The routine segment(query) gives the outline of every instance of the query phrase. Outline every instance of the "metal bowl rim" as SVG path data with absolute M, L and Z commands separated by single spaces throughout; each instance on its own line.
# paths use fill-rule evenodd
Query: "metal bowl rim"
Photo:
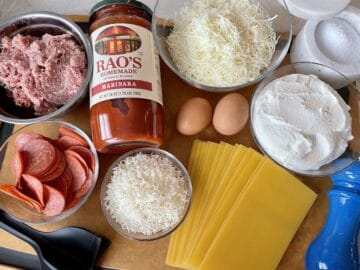
M 84 49 L 87 61 L 87 71 L 85 75 L 81 86 L 78 92 L 65 104 L 55 111 L 51 113 L 42 116 L 24 119 L 14 118 L 6 116 L 0 113 L 0 121 L 1 121 L 13 124 L 30 124 L 39 122 L 55 118 L 66 113 L 84 94 L 85 96 L 91 78 L 93 66 L 93 57 L 92 48 L 89 40 L 87 37 L 78 25 L 69 19 L 68 19 L 62 15 L 53 12 L 41 11 L 37 11 L 33 12 L 23 13 L 3 20 L 0 24 L 0 33 L 1 29 L 14 23 L 20 20 L 28 19 L 36 17 L 50 18 L 55 19 L 67 25 L 71 28 L 81 41 L 81 45 Z

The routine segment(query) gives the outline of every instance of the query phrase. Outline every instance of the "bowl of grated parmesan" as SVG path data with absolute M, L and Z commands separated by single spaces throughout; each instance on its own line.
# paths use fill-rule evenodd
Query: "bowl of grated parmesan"
M 170 0 L 158 0 L 154 12 L 152 24 L 152 30 L 154 34 L 154 42 L 161 57 L 168 66 L 185 82 L 199 89 L 215 92 L 224 92 L 236 90 L 256 83 L 262 79 L 269 72 L 275 70 L 284 58 L 289 48 L 292 34 L 291 20 L 285 1 L 281 5 L 282 0 L 193 0 L 174 1 Z
M 121 235 L 129 239 L 142 241 L 155 240 L 168 235 L 178 227 L 186 217 L 191 204 L 192 190 L 191 179 L 184 165 L 173 155 L 168 152 L 161 149 L 151 148 L 141 148 L 126 153 L 118 158 L 109 168 L 104 178 L 101 189 L 101 204 L 103 212 L 110 226 Z

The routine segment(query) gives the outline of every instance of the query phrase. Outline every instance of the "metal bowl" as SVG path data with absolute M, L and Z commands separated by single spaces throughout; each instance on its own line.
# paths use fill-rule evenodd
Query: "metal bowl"
M 292 31 L 291 18 L 285 1 L 281 0 L 250 0 L 250 2 L 258 5 L 263 12 L 268 18 L 272 18 L 273 27 L 276 32 L 277 42 L 273 55 L 267 68 L 263 69 L 259 75 L 252 80 L 241 84 L 221 87 L 217 86 L 206 85 L 187 77 L 179 71 L 170 54 L 166 40 L 172 31 L 175 17 L 179 11 L 189 0 L 174 1 L 170 0 L 158 0 L 154 12 L 152 20 L 152 30 L 154 37 L 154 41 L 158 52 L 163 60 L 170 69 L 185 82 L 190 85 L 199 89 L 212 92 L 227 92 L 232 91 L 252 85 L 260 81 L 268 74 L 276 69 L 285 57 L 289 49 L 292 36 Z
M 6 36 L 12 37 L 18 34 L 37 36 L 41 37 L 43 34 L 47 33 L 55 35 L 66 34 L 71 34 L 76 42 L 82 47 L 85 53 L 87 62 L 87 71 L 79 91 L 65 104 L 53 112 L 42 116 L 35 116 L 33 110 L 16 106 L 12 99 L 7 97 L 5 89 L 0 85 L 0 121 L 16 124 L 28 124 L 56 118 L 66 113 L 83 100 L 86 96 L 91 75 L 93 63 L 91 46 L 88 39 L 80 28 L 80 27 L 70 20 L 60 15 L 49 12 L 32 12 L 15 16 L 0 22 L 0 39 Z
M 250 110 L 250 125 L 252 134 L 255 141 L 261 151 L 281 166 L 297 174 L 308 176 L 327 176 L 338 172 L 350 166 L 356 161 L 360 160 L 360 90 L 355 87 L 347 77 L 330 67 L 320 64 L 309 62 L 298 62 L 281 67 L 270 74 L 260 83 L 258 85 L 253 95 Z M 276 159 L 277 153 L 268 152 L 265 149 L 255 127 L 256 124 L 254 120 L 255 110 L 255 106 L 257 99 L 261 94 L 266 86 L 272 81 L 283 76 L 295 73 L 309 75 L 314 74 L 321 80 L 334 88 L 351 108 L 349 112 L 352 118 L 352 134 L 354 139 L 348 142 L 348 146 L 346 150 L 341 156 L 329 163 L 324 165 L 316 170 L 296 170 L 286 166 Z M 336 87 L 336 83 L 341 80 L 342 81 L 347 81 L 347 86 L 338 90 Z M 300 119 L 303 116 L 299 115 Z
M 46 121 L 44 122 L 26 125 L 15 131 L 4 143 L 0 148 L 0 184 L 9 184 L 14 185 L 16 182 L 15 176 L 11 173 L 11 163 L 15 150 L 15 141 L 17 136 L 26 132 L 34 132 L 53 139 L 58 138 L 58 133 L 60 125 L 64 125 L 85 139 L 89 146 L 90 150 L 94 156 L 95 163 L 93 183 L 89 191 L 84 195 L 80 199 L 72 208 L 66 210 L 55 216 L 46 216 L 25 204 L 1 192 L 0 193 L 0 208 L 17 219 L 27 223 L 38 224 L 50 224 L 64 219 L 68 217 L 78 210 L 87 200 L 94 190 L 99 173 L 99 159 L 95 148 L 90 138 L 86 133 L 76 126 L 67 122 L 59 121 Z
M 102 210 L 108 222 L 114 230 L 123 236 L 129 239 L 133 240 L 146 241 L 155 240 L 166 236 L 172 232 L 183 222 L 187 215 L 190 208 L 192 195 L 192 186 L 190 177 L 186 169 L 182 163 L 173 155 L 165 150 L 154 148 L 141 148 L 139 149 L 133 150 L 121 156 L 117 159 L 112 164 L 107 171 L 102 183 L 100 197 Z M 113 173 L 113 169 L 122 161 L 128 157 L 135 155 L 139 153 L 150 154 L 156 154 L 160 156 L 168 159 L 172 162 L 174 166 L 180 170 L 184 176 L 184 180 L 188 189 L 189 199 L 187 203 L 184 208 L 182 215 L 178 222 L 169 228 L 165 230 L 160 231 L 150 235 L 146 235 L 141 233 L 136 233 L 130 232 L 124 228 L 113 218 L 111 216 L 105 205 L 105 199 L 108 185 L 111 179 Z

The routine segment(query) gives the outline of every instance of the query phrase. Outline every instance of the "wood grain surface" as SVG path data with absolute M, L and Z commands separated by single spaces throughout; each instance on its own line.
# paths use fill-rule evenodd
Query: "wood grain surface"
M 100 173 L 95 190 L 87 202 L 74 214 L 65 220 L 52 225 L 44 226 L 34 226 L 35 228 L 46 231 L 51 231 L 66 226 L 80 226 L 93 231 L 110 239 L 112 243 L 108 250 L 97 262 L 101 265 L 120 269 L 141 270 L 158 270 L 173 269 L 164 264 L 168 245 L 169 237 L 150 242 L 142 242 L 127 240 L 116 233 L 107 223 L 101 211 L 100 202 L 100 188 L 103 177 L 111 163 L 116 159 L 117 155 L 100 155 Z M 161 63 L 161 72 L 163 88 L 165 111 L 165 144 L 161 147 L 171 152 L 186 164 L 193 140 L 197 138 L 219 142 L 224 141 L 231 143 L 238 143 L 257 148 L 251 135 L 249 124 L 239 134 L 232 136 L 223 136 L 218 134 L 211 125 L 197 136 L 183 136 L 176 131 L 175 126 L 176 114 L 181 104 L 191 97 L 198 96 L 207 98 L 214 108 L 215 104 L 224 94 L 211 93 L 198 90 L 184 83 L 163 63 Z M 307 247 L 320 230 L 326 216 L 328 204 L 326 194 L 327 190 L 332 186 L 329 178 L 314 178 L 298 177 L 318 194 L 318 198 L 288 248 L 278 268 L 284 270 L 304 269 L 304 258 Z M 89 103 L 85 100 L 80 106 L 61 119 L 74 123 L 90 135 L 89 118 Z M 6 247 L 33 253 L 31 247 L 0 229 L 0 246 Z M 255 87 L 253 86 L 238 91 L 249 100 Z M 284 63 L 288 62 L 287 58 Z

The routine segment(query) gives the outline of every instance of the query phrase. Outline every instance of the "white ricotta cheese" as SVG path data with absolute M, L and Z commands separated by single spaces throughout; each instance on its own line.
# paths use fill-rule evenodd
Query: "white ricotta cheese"
M 175 224 L 181 219 L 190 196 L 187 184 L 181 171 L 173 165 L 169 159 L 153 154 L 147 154 L 139 153 L 134 156 L 130 156 L 118 164 L 113 170 L 113 174 L 107 188 L 105 200 L 105 206 L 112 218 L 128 231 L 135 233 L 142 233 L 148 235 L 171 228 Z
M 254 101 L 253 116 L 253 128 L 258 142 L 269 155 L 287 168 L 295 170 L 315 170 L 339 157 L 346 150 L 349 140 L 353 139 L 351 132 L 351 117 L 349 113 L 350 108 L 333 88 L 313 75 L 292 74 L 277 79 L 269 83 L 257 97 Z

